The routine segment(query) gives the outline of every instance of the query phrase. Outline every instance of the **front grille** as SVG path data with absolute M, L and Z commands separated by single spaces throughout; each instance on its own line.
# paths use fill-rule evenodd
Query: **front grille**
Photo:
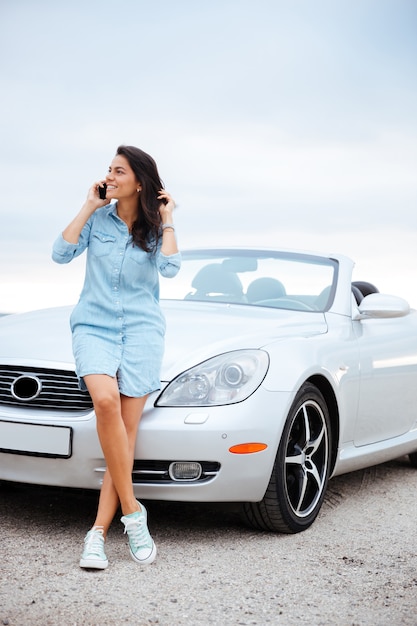
M 132 475 L 132 480 L 133 484 L 147 484 L 151 483 L 162 484 L 170 484 L 177 483 L 173 481 L 169 474 L 169 467 L 173 461 L 161 461 L 139 460 L 135 460 Z M 206 482 L 214 478 L 218 473 L 220 469 L 220 463 L 207 461 L 199 461 L 202 467 L 202 472 L 200 478 L 192 482 L 197 483 Z M 184 479 L 181 483 L 187 482 Z
M 39 368 L 23 366 L 0 365 L 0 405 L 51 410 L 84 411 L 92 409 L 93 405 L 89 394 L 80 390 L 78 384 L 78 380 L 74 372 L 66 370 Z

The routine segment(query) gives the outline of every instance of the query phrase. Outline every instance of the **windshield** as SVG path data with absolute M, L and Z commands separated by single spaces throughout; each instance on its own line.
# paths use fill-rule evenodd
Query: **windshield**
M 161 279 L 161 298 L 225 303 L 252 306 L 311 311 L 324 311 L 329 308 L 333 299 L 338 265 L 336 260 L 305 254 L 272 252 L 270 251 L 225 249 L 227 250 L 210 250 L 188 251 L 182 253 L 182 265 L 179 274 L 173 279 Z

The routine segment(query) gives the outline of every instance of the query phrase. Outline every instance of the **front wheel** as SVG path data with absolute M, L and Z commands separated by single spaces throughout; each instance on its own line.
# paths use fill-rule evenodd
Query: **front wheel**
M 263 500 L 256 503 L 244 503 L 243 508 L 243 517 L 249 525 L 258 529 L 286 533 L 296 533 L 307 529 L 313 523 L 319 512 L 323 501 L 330 473 L 331 457 L 331 433 L 330 420 L 327 405 L 320 391 L 310 383 L 305 383 L 296 396 L 285 424 L 270 480 Z

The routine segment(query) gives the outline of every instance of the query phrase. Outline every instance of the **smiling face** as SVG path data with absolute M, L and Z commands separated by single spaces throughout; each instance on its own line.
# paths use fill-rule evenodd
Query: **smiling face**
M 107 190 L 106 197 L 109 199 L 116 199 L 120 200 L 136 198 L 138 197 L 138 190 L 141 191 L 141 185 L 137 180 L 135 175 L 126 158 L 122 155 L 116 155 L 112 161 L 107 175 L 106 176 Z

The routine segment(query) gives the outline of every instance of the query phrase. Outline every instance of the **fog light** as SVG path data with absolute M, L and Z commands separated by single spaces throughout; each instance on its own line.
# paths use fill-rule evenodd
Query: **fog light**
M 202 473 L 202 467 L 200 463 L 194 462 L 172 462 L 169 467 L 169 474 L 171 479 L 175 481 L 189 480 L 198 480 Z

